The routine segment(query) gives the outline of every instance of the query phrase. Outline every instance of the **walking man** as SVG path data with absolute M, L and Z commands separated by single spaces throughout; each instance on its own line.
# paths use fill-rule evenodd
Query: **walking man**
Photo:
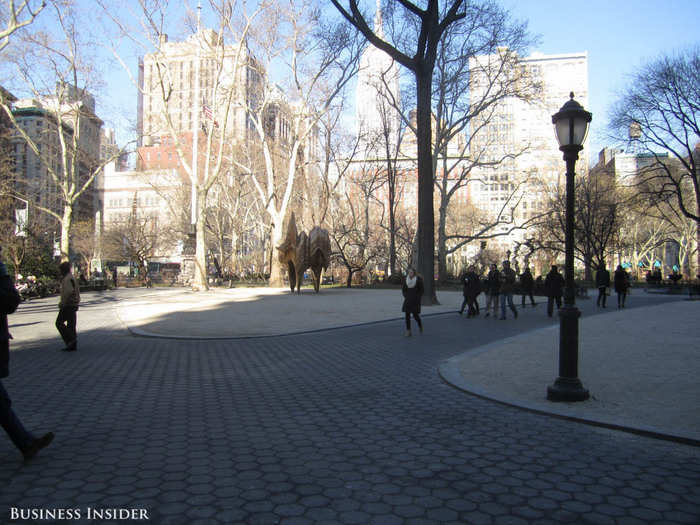
M 534 286 L 534 279 L 528 265 L 520 276 L 520 282 L 522 298 L 522 307 L 524 308 L 526 304 L 526 299 L 529 295 L 532 307 L 535 307 L 536 305 L 533 294 Z
M 501 284 L 501 278 L 500 273 L 497 268 L 496 264 L 491 264 L 486 280 L 486 285 L 485 283 L 487 298 L 486 308 L 486 313 L 484 317 L 488 317 L 490 314 L 490 310 L 492 307 L 494 317 L 495 319 L 497 312 L 499 295 Z
M 55 324 L 65 344 L 64 351 L 73 351 L 77 350 L 77 332 L 76 328 L 77 320 L 77 313 L 80 301 L 80 294 L 78 285 L 71 271 L 71 262 L 65 261 L 58 266 L 62 277 L 60 294 L 59 311 Z
M 629 273 L 619 264 L 614 274 L 614 286 L 617 296 L 618 309 L 626 307 L 625 306 L 626 299 L 630 285 Z
M 506 300 L 514 316 L 517 320 L 518 314 L 513 302 L 513 295 L 516 279 L 515 271 L 511 268 L 509 260 L 505 260 L 503 263 L 503 267 L 501 273 L 501 287 L 500 292 L 501 320 L 506 320 Z
M 0 380 L 0 424 L 15 445 L 22 453 L 26 461 L 33 458 L 39 450 L 49 445 L 55 436 L 50 432 L 37 439 L 31 433 L 26 430 L 12 408 L 12 403 L 8 393 Z M 20 301 L 19 295 L 11 281 L 4 264 L 0 260 L 0 379 L 9 376 L 9 341 L 11 337 L 9 332 L 7 314 L 14 312 Z
M 596 285 L 599 291 L 597 302 L 597 306 L 600 307 L 606 308 L 607 289 L 610 285 L 610 273 L 606 268 L 604 262 L 600 264 L 600 265 L 596 273 Z
M 553 312 L 553 305 L 556 300 L 557 309 L 561 308 L 564 284 L 565 284 L 564 277 L 560 274 L 556 265 L 553 265 L 545 280 L 545 287 L 548 297 L 547 315 L 552 318 Z

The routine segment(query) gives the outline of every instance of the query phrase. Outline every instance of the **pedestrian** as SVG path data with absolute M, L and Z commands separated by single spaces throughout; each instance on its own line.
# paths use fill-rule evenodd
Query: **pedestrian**
M 620 264 L 618 266 L 614 274 L 614 286 L 617 296 L 618 309 L 624 308 L 629 287 L 630 287 L 629 275 Z
M 118 274 L 116 266 L 113 271 L 113 280 L 114 288 L 116 289 L 118 286 Z
M 467 273 L 468 287 L 467 293 L 468 317 L 478 316 L 479 312 L 478 297 L 481 292 L 481 280 L 476 271 L 476 267 L 472 265 L 469 268 Z
M 411 337 L 411 324 L 410 317 L 412 313 L 418 325 L 420 333 L 423 334 L 423 325 L 420 317 L 421 307 L 421 301 L 424 290 L 423 280 L 416 272 L 414 268 L 409 267 L 407 276 L 404 281 L 402 289 L 404 300 L 402 310 L 405 314 L 406 330 L 406 337 Z
M 501 282 L 500 274 L 495 263 L 490 265 L 490 270 L 487 275 L 485 286 L 487 295 L 486 312 L 485 317 L 489 317 L 490 313 L 490 309 L 493 309 L 493 315 L 496 319 Z
M 524 272 L 520 276 L 520 283 L 522 298 L 522 308 L 525 308 L 526 304 L 526 298 L 529 297 L 531 302 L 532 307 L 535 307 L 536 305 L 533 294 L 534 286 L 534 279 L 528 265 L 526 266 Z
M 599 267 L 596 273 L 596 285 L 599 291 L 597 302 L 597 306 L 600 307 L 606 308 L 607 290 L 610 285 L 610 272 L 606 269 L 604 261 L 599 266 Z
M 506 301 L 514 316 L 517 320 L 518 314 L 513 302 L 513 295 L 516 279 L 515 271 L 511 268 L 509 260 L 504 260 L 501 275 L 500 299 L 501 311 L 501 320 L 506 320 Z
M 564 278 L 558 270 L 557 266 L 553 265 L 550 271 L 545 278 L 545 288 L 547 293 L 548 299 L 547 313 L 550 318 L 553 314 L 553 306 L 555 301 L 557 305 L 557 309 L 561 308 L 564 283 Z
M 468 275 L 466 271 L 462 275 L 460 279 L 463 287 L 463 301 L 459 310 L 459 315 L 463 314 L 465 308 L 468 304 L 469 290 L 469 286 Z
M 64 351 L 73 351 L 77 350 L 77 332 L 76 328 L 77 320 L 77 313 L 80 301 L 80 292 L 75 279 L 71 271 L 71 263 L 67 261 L 60 263 L 59 268 L 62 278 L 60 291 L 59 312 L 55 324 L 65 344 Z
M 26 430 L 12 408 L 12 401 L 1 380 L 0 381 L 0 424 L 15 445 L 22 453 L 26 461 L 33 458 L 39 450 L 49 445 L 54 438 L 54 434 L 50 432 L 38 438 Z M 12 337 L 9 332 L 7 315 L 15 311 L 20 301 L 19 295 L 14 286 L 4 264 L 0 260 L 0 379 L 8 377 L 9 373 L 9 341 Z

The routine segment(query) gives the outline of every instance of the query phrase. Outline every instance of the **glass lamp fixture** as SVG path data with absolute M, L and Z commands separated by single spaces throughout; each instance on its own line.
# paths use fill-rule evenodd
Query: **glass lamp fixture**
M 581 148 L 586 138 L 589 126 L 592 119 L 592 114 L 584 109 L 578 102 L 574 100 L 574 93 L 570 92 L 570 100 L 565 103 L 557 113 L 552 116 L 555 132 L 560 148 L 574 146 Z

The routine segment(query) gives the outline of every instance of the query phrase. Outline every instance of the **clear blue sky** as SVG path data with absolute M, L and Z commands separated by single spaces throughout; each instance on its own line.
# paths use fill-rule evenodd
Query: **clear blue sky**
M 587 109 L 593 113 L 593 121 L 585 153 L 594 162 L 600 149 L 607 145 L 614 145 L 606 134 L 608 112 L 617 95 L 625 86 L 634 70 L 644 63 L 661 55 L 700 43 L 700 0 L 588 0 L 584 2 L 572 2 L 548 0 L 498 0 L 516 19 L 527 20 L 532 33 L 540 35 L 541 43 L 531 50 L 551 54 L 587 51 L 589 60 L 589 104 Z M 121 143 L 125 138 L 125 118 L 134 119 L 136 110 L 135 89 L 130 85 L 121 67 L 113 63 L 105 68 L 109 73 L 104 91 L 98 94 L 98 114 L 104 115 L 107 126 L 117 127 L 120 132 L 118 138 Z M 176 34 L 184 28 L 176 16 L 173 20 L 172 33 Z M 182 3 L 172 7 L 177 14 L 182 13 Z M 80 0 L 81 6 L 90 6 L 92 1 Z M 372 10 L 375 0 L 366 0 Z M 196 5 L 196 0 L 189 0 L 190 6 Z
M 500 0 L 516 19 L 527 20 L 530 30 L 541 37 L 541 43 L 532 50 L 550 54 L 587 51 L 589 64 L 589 105 L 586 109 L 594 114 L 586 147 L 590 161 L 595 162 L 599 151 L 605 146 L 614 145 L 607 136 L 608 113 L 611 105 L 628 83 L 630 77 L 639 66 L 664 54 L 669 54 L 700 42 L 700 0 L 589 0 L 582 2 L 543 0 Z

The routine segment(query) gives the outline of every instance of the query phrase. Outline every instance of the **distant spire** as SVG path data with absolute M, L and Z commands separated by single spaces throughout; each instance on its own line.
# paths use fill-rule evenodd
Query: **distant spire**
M 381 0 L 376 0 L 376 8 L 374 26 L 374 33 L 382 39 L 384 35 L 383 30 L 383 26 L 381 6 Z

